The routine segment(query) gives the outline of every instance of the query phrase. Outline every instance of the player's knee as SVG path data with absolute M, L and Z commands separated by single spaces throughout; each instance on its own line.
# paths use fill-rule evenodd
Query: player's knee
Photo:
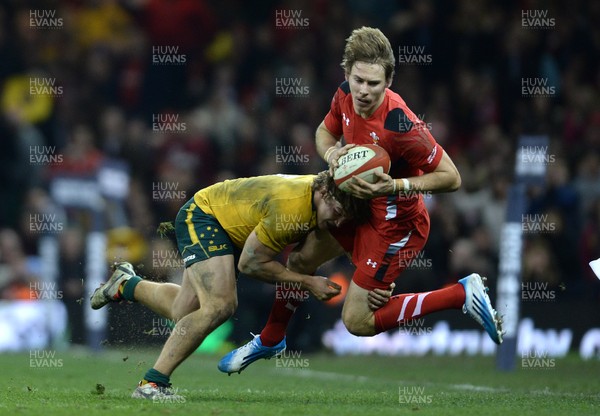
M 228 319 L 232 317 L 237 309 L 238 305 L 238 303 L 237 296 L 234 296 L 229 302 L 226 307 L 224 313 L 225 319 Z
M 177 322 L 187 314 L 185 310 L 178 305 L 174 304 L 171 309 L 171 315 L 169 318 L 174 321 Z
M 352 335 L 359 336 L 369 336 L 373 335 L 372 330 L 365 325 L 364 323 L 350 320 L 343 320 L 344 324 L 347 329 Z
M 342 314 L 342 320 L 346 328 L 352 335 L 359 336 L 370 336 L 375 335 L 375 330 L 374 326 L 367 317 L 359 316 L 350 312 L 344 311 Z
M 212 299 L 205 305 L 201 305 L 201 310 L 204 309 L 207 314 L 212 318 L 212 320 L 223 322 L 230 318 L 235 312 L 237 308 L 238 304 L 237 300 L 237 296 L 229 296 L 216 299 Z
M 168 318 L 176 322 L 178 321 L 193 311 L 187 303 L 185 304 L 181 302 L 174 302 L 172 306 L 171 307 L 171 316 L 169 317 Z

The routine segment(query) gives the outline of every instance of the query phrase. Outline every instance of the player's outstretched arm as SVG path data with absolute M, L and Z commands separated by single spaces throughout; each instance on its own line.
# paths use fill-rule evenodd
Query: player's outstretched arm
M 241 272 L 257 279 L 272 283 L 282 282 L 299 283 L 304 288 L 308 290 L 319 300 L 328 300 L 340 293 L 341 287 L 333 281 L 321 276 L 311 276 L 290 271 L 282 264 L 275 259 L 278 253 L 261 243 L 258 238 L 254 230 L 247 239 L 242 251 L 239 262 L 238 267 Z

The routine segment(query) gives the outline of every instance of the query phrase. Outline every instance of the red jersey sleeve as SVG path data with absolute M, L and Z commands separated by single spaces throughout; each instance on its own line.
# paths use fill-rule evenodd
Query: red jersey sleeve
M 343 134 L 342 119 L 341 102 L 343 98 L 347 95 L 347 80 L 338 88 L 331 102 L 330 110 L 325 117 L 324 122 L 325 126 L 329 132 L 336 136 L 340 136 Z
M 415 128 L 405 134 L 401 135 L 396 138 L 398 147 L 400 145 L 402 157 L 412 166 L 419 169 L 426 173 L 434 171 L 437 167 L 443 155 L 443 148 L 438 144 L 430 133 L 425 127 Z

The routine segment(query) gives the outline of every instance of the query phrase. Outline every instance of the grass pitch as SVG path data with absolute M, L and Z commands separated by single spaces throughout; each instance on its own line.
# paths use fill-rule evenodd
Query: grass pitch
M 548 362 L 541 368 L 524 368 L 519 362 L 515 371 L 510 373 L 496 372 L 493 357 L 337 357 L 325 354 L 295 357 L 296 367 L 290 367 L 291 361 L 262 360 L 252 365 L 240 375 L 225 376 L 216 369 L 219 356 L 193 355 L 176 372 L 171 381 L 186 400 L 178 403 L 159 403 L 130 399 L 130 395 L 139 379 L 154 362 L 159 352 L 123 349 L 94 354 L 83 351 L 57 351 L 48 361 L 25 354 L 0 354 L 2 377 L 0 385 L 0 415 L 7 415 L 201 415 L 435 415 L 600 415 L 600 361 L 585 362 L 574 356 Z

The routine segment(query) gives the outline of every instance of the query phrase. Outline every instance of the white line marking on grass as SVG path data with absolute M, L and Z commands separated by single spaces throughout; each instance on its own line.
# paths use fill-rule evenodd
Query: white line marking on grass
M 491 392 L 500 393 L 509 392 L 509 389 L 501 388 L 497 388 L 485 386 L 480 386 L 469 384 L 448 384 L 447 386 L 454 389 L 458 390 L 462 390 L 478 392 Z M 431 383 L 429 384 L 442 385 L 447 385 L 440 383 Z
M 329 372 L 312 370 L 304 368 L 299 370 L 300 369 L 286 368 L 280 368 L 282 369 L 272 370 L 272 373 L 288 375 L 294 376 L 302 378 L 314 378 L 318 379 L 327 380 L 359 382 L 367 382 L 371 380 L 371 378 L 366 376 L 362 376 L 342 374 L 333 372 Z
M 596 398 L 599 396 L 594 394 L 590 395 L 582 393 L 560 392 L 551 391 L 548 387 L 542 390 L 523 391 L 519 390 L 517 391 L 507 388 L 467 384 L 457 384 L 434 382 L 420 382 L 404 380 L 394 380 L 395 383 L 408 385 L 413 384 L 419 384 L 427 386 L 446 388 L 455 390 L 488 393 L 506 393 L 531 394 L 541 396 L 592 398 Z M 271 373 L 302 378 L 310 378 L 331 381 L 336 381 L 359 382 L 363 383 L 370 382 L 381 382 L 382 380 L 378 378 L 372 377 L 321 371 L 306 369 L 281 368 L 276 370 L 272 370 Z
M 324 380 L 345 381 L 354 382 L 358 381 L 363 383 L 377 381 L 382 381 L 380 379 L 364 376 L 351 375 L 332 372 L 328 372 L 305 369 L 300 370 L 296 369 L 292 369 L 282 368 L 271 372 L 281 374 L 303 378 L 312 378 Z M 419 384 L 441 387 L 446 387 L 457 390 L 480 392 L 484 392 L 505 393 L 510 391 L 509 389 L 501 388 L 497 388 L 486 386 L 480 386 L 469 384 L 451 384 L 435 382 L 423 382 Z M 396 383 L 405 384 L 414 384 L 414 381 L 399 380 L 395 380 Z
M 313 378 L 325 380 L 345 381 L 356 382 L 356 381 L 363 382 L 382 381 L 379 379 L 373 378 L 366 376 L 360 376 L 306 369 L 299 370 L 295 369 L 282 368 L 282 369 L 272 371 L 281 374 L 282 374 L 304 378 Z M 496 388 L 485 386 L 479 386 L 468 384 L 450 384 L 434 382 L 424 382 L 420 384 L 435 386 L 446 386 L 457 390 L 461 390 L 481 392 L 507 392 L 507 389 Z M 403 384 L 414 384 L 414 381 L 395 380 L 395 382 Z
M 382 381 L 380 379 L 364 376 L 351 375 L 332 372 L 328 372 L 305 369 L 300 370 L 283 368 L 272 372 L 304 378 L 313 378 L 325 380 L 360 382 L 365 382 Z M 500 388 L 495 388 L 487 386 L 479 386 L 468 384 L 450 384 L 434 382 L 424 382 L 420 384 L 435 386 L 445 386 L 453 389 L 480 392 L 507 392 L 511 390 Z M 396 383 L 405 384 L 414 384 L 415 381 L 395 380 Z

